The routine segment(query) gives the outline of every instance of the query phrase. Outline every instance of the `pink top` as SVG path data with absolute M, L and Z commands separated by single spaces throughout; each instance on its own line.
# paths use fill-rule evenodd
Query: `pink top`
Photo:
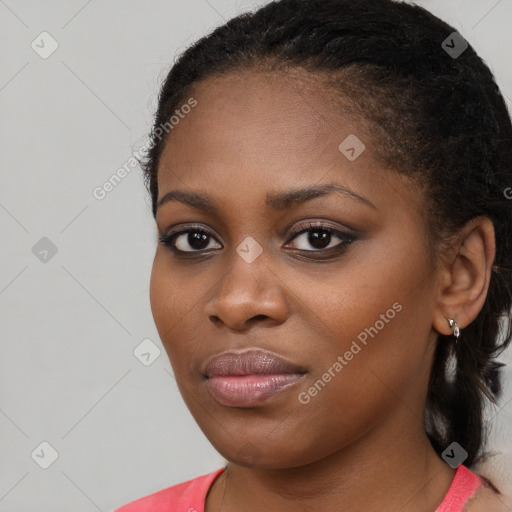
M 485 482 L 477 475 L 461 464 L 457 470 L 448 491 L 443 500 L 435 512 L 462 512 L 466 504 L 473 496 L 478 488 Z
M 164 489 L 131 502 L 113 511 L 114 512 L 204 512 L 204 506 L 207 493 L 217 476 L 221 474 L 225 468 L 221 468 L 213 472 Z M 480 477 L 461 464 L 457 470 L 448 491 L 443 500 L 435 512 L 463 512 L 463 508 L 473 496 L 483 481 Z

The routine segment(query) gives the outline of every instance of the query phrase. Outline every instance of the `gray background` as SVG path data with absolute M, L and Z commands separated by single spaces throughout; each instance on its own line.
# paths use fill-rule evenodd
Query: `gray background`
M 2 337 L 0 367 L 0 512 L 65 511 L 106 512 L 132 500 L 223 466 L 224 460 L 210 445 L 183 404 L 150 312 L 148 286 L 157 236 L 140 170 L 137 166 L 101 201 L 91 193 L 128 161 L 133 151 L 145 144 L 158 89 L 177 52 L 230 17 L 255 6 L 258 2 L 221 0 L 71 1 L 0 0 L 0 65 L 1 151 L 0 226 L 2 237 L 0 268 L 0 312 Z M 510 64 L 512 0 L 417 1 L 455 27 L 474 46 L 494 72 L 510 107 L 512 95 L 512 70 Z M 491 445 L 502 452 L 485 471 L 501 483 L 512 480 L 512 371 L 506 367 L 506 389 L 501 408 L 490 410 Z M 41 442 L 49 443 L 59 456 L 46 470 L 41 467 L 52 462 L 52 449 Z M 43 31 L 47 31 L 59 47 L 44 59 L 53 42 Z M 133 351 L 146 339 L 139 351 L 147 355 L 137 358 Z

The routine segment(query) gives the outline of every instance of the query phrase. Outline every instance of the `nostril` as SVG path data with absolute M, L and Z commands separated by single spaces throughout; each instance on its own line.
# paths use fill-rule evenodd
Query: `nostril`
M 259 314 L 261 315 L 257 315 L 255 316 L 250 320 L 264 320 L 269 317 L 266 316 L 268 315 Z
M 268 315 L 260 314 L 258 314 L 245 321 L 244 324 L 265 320 L 269 318 Z M 220 319 L 217 315 L 210 315 L 209 318 L 212 322 L 214 325 L 219 326 L 225 323 L 224 321 Z
M 212 315 L 211 317 L 210 315 L 210 320 L 216 325 L 218 325 L 221 321 L 218 316 Z

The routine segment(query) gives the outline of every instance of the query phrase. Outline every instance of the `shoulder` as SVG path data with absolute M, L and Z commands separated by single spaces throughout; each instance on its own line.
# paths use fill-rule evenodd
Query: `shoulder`
M 211 473 L 199 476 L 190 480 L 171 486 L 126 504 L 114 510 L 113 512 L 172 512 L 176 511 L 185 512 L 199 512 L 204 510 L 204 503 L 206 495 L 215 478 L 223 472 L 225 468 L 221 468 Z
M 490 487 L 486 485 L 482 485 L 476 492 L 473 498 L 468 503 L 463 512 L 508 512 L 512 511 L 512 501 L 511 497 L 495 491 Z

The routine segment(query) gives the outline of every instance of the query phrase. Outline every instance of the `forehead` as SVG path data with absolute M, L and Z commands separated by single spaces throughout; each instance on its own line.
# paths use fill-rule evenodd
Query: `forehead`
M 319 167 L 325 171 L 340 160 L 339 144 L 351 134 L 365 141 L 367 161 L 371 152 L 371 143 L 363 120 L 349 114 L 351 103 L 338 96 L 317 76 L 298 70 L 270 72 L 269 71 L 247 71 L 213 76 L 196 85 L 189 93 L 197 102 L 197 106 L 174 127 L 163 151 L 158 172 L 160 189 L 186 177 L 187 181 L 204 178 L 204 172 L 212 180 L 222 167 L 223 176 L 242 173 L 248 178 L 257 169 L 260 175 L 273 180 L 285 174 L 299 180 L 311 175 L 312 168 Z
M 334 183 L 370 201 L 379 212 L 380 220 L 395 218 L 403 224 L 407 215 L 419 224 L 424 220 L 420 215 L 423 198 L 414 182 L 384 166 L 373 158 L 373 143 L 366 120 L 356 115 L 350 115 L 351 107 L 342 97 L 333 98 L 333 90 L 312 78 L 303 80 L 280 73 L 260 73 L 248 72 L 213 77 L 198 84 L 183 101 L 194 98 L 198 103 L 172 130 L 161 155 L 158 171 L 158 201 L 169 194 L 184 192 L 198 194 L 218 207 L 215 216 L 241 228 L 259 217 L 273 219 L 280 214 L 278 210 L 273 210 L 267 198 L 288 192 Z M 356 203 L 345 193 L 346 200 L 333 195 L 323 198 L 309 208 L 316 215 L 321 205 L 326 216 L 332 208 L 351 209 Z M 365 146 L 355 159 L 349 159 L 339 147 L 352 137 Z M 157 210 L 157 222 L 163 220 L 180 206 L 173 200 Z

